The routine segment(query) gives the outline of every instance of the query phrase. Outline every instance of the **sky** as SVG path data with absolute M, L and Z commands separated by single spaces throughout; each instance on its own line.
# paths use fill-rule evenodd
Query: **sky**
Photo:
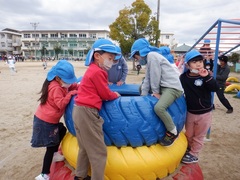
M 0 0 L 0 30 L 7 28 L 19 30 L 28 30 L 33 29 L 32 23 L 37 23 L 37 30 L 82 30 L 86 29 L 99 30 L 109 30 L 109 25 L 114 22 L 119 15 L 119 11 L 127 7 L 131 7 L 131 4 L 136 0 L 7 0 Z M 161 31 L 174 33 L 174 36 L 180 46 L 182 44 L 192 45 L 198 39 L 219 19 L 225 19 L 227 20 L 240 18 L 239 10 L 240 0 L 230 0 L 226 1 L 218 0 L 160 0 L 160 21 L 159 26 Z M 149 6 L 152 11 L 152 14 L 157 14 L 157 8 L 158 0 L 143 0 Z

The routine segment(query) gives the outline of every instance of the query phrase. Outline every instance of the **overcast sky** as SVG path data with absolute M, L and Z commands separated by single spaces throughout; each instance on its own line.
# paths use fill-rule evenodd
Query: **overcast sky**
M 100 29 L 109 30 L 109 26 L 119 15 L 119 10 L 122 10 L 125 6 L 130 7 L 135 0 L 0 0 L 0 29 L 9 28 L 20 30 L 26 30 L 33 29 L 31 22 L 38 22 L 37 30 L 58 30 L 91 29 L 96 30 Z M 226 1 L 220 0 L 160 0 L 160 28 L 162 32 L 170 32 L 174 33 L 176 40 L 181 44 L 185 43 L 191 45 L 205 33 L 219 18 L 224 19 L 234 19 L 239 18 L 240 12 L 239 14 L 240 0 L 230 0 Z M 158 0 L 145 0 L 145 2 L 151 9 L 153 14 L 157 12 L 157 4 Z

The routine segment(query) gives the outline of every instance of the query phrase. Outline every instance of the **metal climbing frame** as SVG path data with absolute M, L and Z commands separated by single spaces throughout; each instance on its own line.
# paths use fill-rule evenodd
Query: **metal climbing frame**
M 220 55 L 224 55 L 232 51 L 238 47 L 240 46 L 240 19 L 234 19 L 230 20 L 218 19 L 204 34 L 200 37 L 190 49 L 189 51 L 193 49 L 194 48 L 199 49 L 199 45 L 203 44 L 203 42 L 201 41 L 208 39 L 212 41 L 210 45 L 215 45 L 214 52 L 214 67 L 213 71 L 214 73 L 214 77 L 216 77 L 217 65 L 218 56 Z M 222 29 L 226 30 L 222 33 L 221 31 Z

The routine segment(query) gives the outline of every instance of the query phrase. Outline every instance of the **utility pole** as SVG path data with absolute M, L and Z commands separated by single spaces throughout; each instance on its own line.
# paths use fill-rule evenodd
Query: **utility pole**
M 34 30 L 35 41 L 35 45 L 34 48 L 35 50 L 35 60 L 37 60 L 36 51 L 36 29 L 39 23 L 33 22 L 35 23 L 29 23 L 33 26 Z
M 158 46 L 158 40 L 160 36 L 160 31 L 159 27 L 160 21 L 160 0 L 158 0 L 157 11 L 157 24 L 158 22 L 157 27 L 158 27 L 156 36 L 155 45 L 157 48 Z

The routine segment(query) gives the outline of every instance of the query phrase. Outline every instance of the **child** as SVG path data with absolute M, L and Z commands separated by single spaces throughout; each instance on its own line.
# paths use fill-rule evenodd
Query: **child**
M 167 130 L 167 131 L 163 139 L 161 139 L 159 143 L 163 146 L 170 146 L 178 136 L 179 133 L 170 115 L 167 111 L 167 108 L 178 98 L 182 95 L 183 91 L 179 78 L 179 76 L 172 66 L 169 61 L 160 54 L 162 52 L 156 47 L 150 46 L 149 42 L 145 38 L 140 38 L 134 42 L 131 48 L 131 56 L 129 57 L 134 57 L 142 65 L 146 65 L 146 71 L 144 80 L 141 89 L 141 95 L 148 95 L 150 92 L 155 98 L 159 99 L 154 108 L 155 112 L 163 122 Z
M 117 53 L 115 45 L 111 41 L 104 39 L 99 39 L 93 44 L 92 48 L 88 53 L 85 63 L 85 65 L 89 66 L 83 77 L 79 86 L 77 96 L 75 99 L 75 105 L 73 110 L 73 114 L 74 126 L 76 131 L 76 135 L 79 146 L 79 150 L 78 154 L 75 180 L 82 180 L 89 179 L 89 176 L 87 176 L 89 166 L 91 166 L 91 180 L 104 180 L 104 172 L 106 163 L 107 153 L 107 149 L 104 140 L 104 136 L 102 127 L 103 123 L 103 119 L 99 115 L 99 111 L 102 105 L 102 101 L 113 100 L 120 96 L 117 92 L 113 92 L 109 89 L 108 84 L 108 76 L 107 71 L 112 67 L 115 56 Z
M 219 90 L 217 83 L 213 77 L 209 75 L 209 73 L 204 67 L 203 56 L 196 50 L 192 50 L 186 54 L 185 59 L 185 72 L 179 76 L 183 87 L 186 99 L 187 107 L 187 116 L 185 125 L 186 135 L 188 142 L 188 149 L 183 158 L 182 159 L 182 163 L 194 163 L 198 162 L 198 155 L 202 148 L 205 135 L 210 127 L 212 119 L 212 110 L 213 106 L 211 100 L 211 92 Z
M 114 84 L 118 84 L 116 85 L 120 86 L 125 83 L 126 78 L 128 71 L 128 67 L 126 61 L 122 55 L 121 52 L 121 48 L 118 46 L 116 46 L 116 49 L 119 54 L 120 52 L 120 55 L 116 56 L 113 62 L 112 68 L 108 71 L 108 83 L 109 85 Z
M 9 67 L 11 71 L 11 73 L 16 73 L 17 71 L 15 67 L 15 62 L 16 64 L 15 58 L 13 56 L 9 56 L 7 62 Z
M 43 63 L 44 71 L 47 67 L 47 62 L 45 58 L 43 61 Z
M 56 65 L 51 68 L 43 85 L 41 91 L 41 96 L 39 99 L 40 103 L 38 107 L 34 116 L 33 125 L 33 133 L 31 142 L 33 147 L 46 147 L 46 152 L 43 161 L 43 165 L 41 174 L 34 179 L 39 180 L 49 180 L 50 168 L 52 161 L 63 161 L 64 157 L 57 152 L 61 141 L 66 133 L 66 129 L 63 124 L 64 123 L 59 122 L 65 110 L 65 108 L 69 102 L 72 96 L 77 93 L 77 85 L 75 82 L 77 81 L 72 64 L 65 60 L 60 60 Z

